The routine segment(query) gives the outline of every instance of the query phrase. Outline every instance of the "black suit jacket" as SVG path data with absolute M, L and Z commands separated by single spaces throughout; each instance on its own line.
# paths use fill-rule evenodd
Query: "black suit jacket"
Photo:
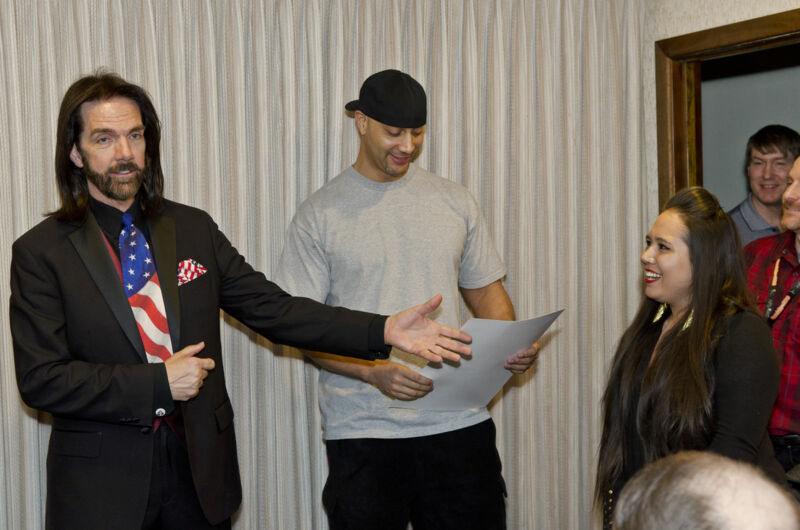
M 147 502 L 153 449 L 152 430 L 158 395 L 170 396 L 164 364 L 149 364 L 128 302 L 94 216 L 88 212 L 84 222 L 66 223 L 48 218 L 18 239 L 12 247 L 10 317 L 18 384 L 23 399 L 29 406 L 52 413 L 53 423 L 47 462 L 47 526 L 51 528 L 140 528 Z M 160 215 L 149 221 L 153 252 L 160 280 L 174 350 L 205 340 L 205 349 L 198 355 L 212 358 L 216 364 L 195 399 L 181 403 L 194 484 L 206 517 L 214 524 L 228 518 L 241 503 L 241 491 L 231 404 L 225 387 L 220 338 L 220 308 L 275 342 L 374 359 L 368 344 L 368 327 L 374 315 L 325 306 L 307 299 L 293 298 L 251 268 L 204 211 L 166 201 Z M 207 273 L 179 287 L 177 283 L 177 264 L 190 257 L 207 268 Z

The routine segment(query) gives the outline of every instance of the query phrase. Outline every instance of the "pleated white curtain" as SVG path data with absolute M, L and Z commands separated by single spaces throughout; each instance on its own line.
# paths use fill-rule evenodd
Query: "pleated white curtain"
M 149 89 L 163 122 L 163 155 L 167 197 L 206 209 L 250 262 L 269 276 L 279 258 L 284 232 L 295 210 L 306 197 L 355 159 L 358 138 L 343 109 L 369 74 L 388 67 L 407 71 L 425 86 L 429 99 L 428 133 L 419 164 L 469 187 L 481 205 L 509 270 L 506 285 L 521 319 L 567 308 L 545 340 L 537 372 L 514 377 L 492 406 L 508 490 L 508 526 L 512 529 L 582 529 L 592 527 L 591 496 L 599 431 L 599 401 L 612 348 L 639 300 L 637 258 L 646 224 L 641 89 L 643 8 L 638 0 L 539 0 L 535 1 L 383 0 L 4 0 L 0 7 L 0 164 L 0 309 L 7 316 L 11 242 L 57 206 L 53 170 L 55 124 L 61 96 L 75 78 L 103 66 Z M 319 496 L 327 471 L 316 400 L 316 371 L 295 352 L 275 347 L 223 316 L 226 378 L 235 409 L 244 498 L 235 529 L 327 528 Z M 41 528 L 44 520 L 45 457 L 49 433 L 48 416 L 23 406 L 17 391 L 8 324 L 1 326 L 0 529 Z

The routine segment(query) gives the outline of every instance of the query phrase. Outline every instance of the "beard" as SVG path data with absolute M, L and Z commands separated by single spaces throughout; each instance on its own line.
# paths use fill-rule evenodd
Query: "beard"
M 124 201 L 134 197 L 140 189 L 143 182 L 146 168 L 142 168 L 131 162 L 118 164 L 111 167 L 104 173 L 99 173 L 95 172 L 89 168 L 88 164 L 84 159 L 84 173 L 89 181 L 105 196 L 113 200 Z M 133 170 L 132 174 L 125 178 L 120 178 L 110 175 L 113 173 L 128 170 Z

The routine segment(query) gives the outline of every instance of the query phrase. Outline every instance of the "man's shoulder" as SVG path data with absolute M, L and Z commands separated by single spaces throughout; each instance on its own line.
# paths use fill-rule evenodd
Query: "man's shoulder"
M 746 267 L 750 268 L 754 266 L 760 267 L 763 260 L 758 258 L 765 258 L 769 259 L 780 254 L 788 245 L 790 246 L 795 234 L 790 231 L 786 231 L 776 234 L 756 239 L 745 245 L 744 251 Z
M 744 208 L 746 203 L 749 199 L 749 197 L 747 197 L 741 202 L 727 212 L 729 216 L 740 216 L 742 215 L 741 211 L 743 207 Z
M 794 238 L 795 234 L 790 231 L 785 231 L 780 233 L 767 236 L 754 240 L 745 246 L 745 250 L 756 251 L 760 251 L 774 249 L 781 249 L 786 246 L 787 242 Z
M 163 199 L 160 209 L 153 219 L 156 219 L 160 216 L 173 218 L 177 222 L 203 222 L 214 221 L 209 213 L 200 208 L 177 202 Z
M 52 248 L 60 242 L 65 240 L 69 234 L 81 228 L 86 220 L 63 222 L 56 219 L 54 215 L 49 215 L 17 238 L 13 245 L 33 248 L 37 247 L 44 248 Z
M 162 202 L 159 214 L 164 215 L 173 215 L 177 214 L 186 215 L 193 215 L 210 216 L 205 210 L 196 207 L 166 199 L 165 198 Z

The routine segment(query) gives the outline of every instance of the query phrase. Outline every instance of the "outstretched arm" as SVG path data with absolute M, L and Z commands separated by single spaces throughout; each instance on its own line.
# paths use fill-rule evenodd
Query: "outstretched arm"
M 389 317 L 386 321 L 384 331 L 384 339 L 386 343 L 405 351 L 419 356 L 431 362 L 441 362 L 443 358 L 452 361 L 459 361 L 461 357 L 471 355 L 471 349 L 463 343 L 471 342 L 471 338 L 468 334 L 456 329 L 441 325 L 427 318 L 427 314 L 435 310 L 440 304 L 442 300 L 442 295 L 437 295 L 423 304 L 412 307 Z

